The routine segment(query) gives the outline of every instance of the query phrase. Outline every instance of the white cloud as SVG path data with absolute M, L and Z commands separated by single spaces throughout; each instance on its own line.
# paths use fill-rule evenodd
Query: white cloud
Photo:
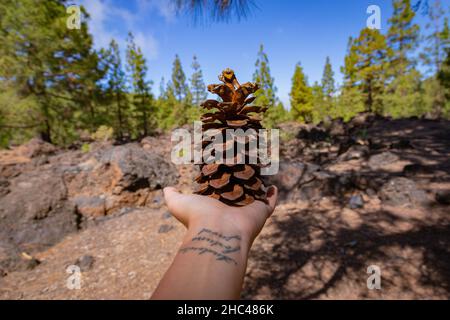
M 173 22 L 175 19 L 176 13 L 176 9 L 173 0 L 137 0 L 138 2 L 138 7 L 140 11 L 143 11 L 156 10 L 160 16 L 162 16 L 168 22 Z
M 129 30 L 134 34 L 136 43 L 141 49 L 147 60 L 155 60 L 158 56 L 158 40 L 148 31 L 143 32 L 136 24 L 142 17 L 142 11 L 132 12 L 126 9 L 115 6 L 113 1 L 109 0 L 80 0 L 80 2 L 86 9 L 90 16 L 89 25 L 90 31 L 94 38 L 94 43 L 97 48 L 106 48 L 112 39 L 116 40 L 122 49 L 126 48 L 126 38 Z M 126 31 L 116 29 L 113 25 L 119 21 L 124 24 Z M 140 9 L 141 4 L 138 4 Z M 146 0 L 139 0 L 140 2 Z
M 152 60 L 157 58 L 158 54 L 158 43 L 156 39 L 151 35 L 142 33 L 143 32 L 139 32 L 135 34 L 134 33 L 135 41 L 138 47 L 140 47 L 144 55 L 148 60 Z
M 93 34 L 95 43 L 97 47 L 107 47 L 112 38 L 118 37 L 113 31 L 106 28 L 106 24 L 108 17 L 108 5 L 101 1 L 97 0 L 82 0 L 81 3 L 86 9 L 90 16 L 89 25 L 90 32 Z

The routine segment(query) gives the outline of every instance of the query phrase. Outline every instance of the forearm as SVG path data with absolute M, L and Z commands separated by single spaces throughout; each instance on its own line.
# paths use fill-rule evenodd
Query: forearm
M 189 227 L 181 246 L 172 264 L 161 281 L 152 298 L 157 299 L 235 299 L 239 298 L 247 263 L 248 252 L 250 248 L 251 240 L 230 223 L 216 222 L 199 222 Z

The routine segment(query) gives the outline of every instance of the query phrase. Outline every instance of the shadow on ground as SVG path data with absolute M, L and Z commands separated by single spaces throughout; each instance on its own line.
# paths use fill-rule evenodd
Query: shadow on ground
M 450 298 L 450 221 L 443 217 L 436 217 L 431 221 L 411 217 L 405 218 L 388 211 L 382 211 L 351 217 L 349 226 L 347 217 L 343 218 L 341 214 L 307 208 L 303 210 L 290 210 L 285 217 L 274 219 L 270 227 L 270 234 L 262 235 L 252 252 L 249 270 L 244 288 L 243 298 L 305 299 L 326 298 Z M 367 267 L 372 264 L 380 265 L 382 275 L 382 290 L 367 290 Z

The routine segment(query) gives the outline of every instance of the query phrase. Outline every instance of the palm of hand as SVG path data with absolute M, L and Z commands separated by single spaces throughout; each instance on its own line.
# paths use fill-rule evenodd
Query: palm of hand
M 173 188 L 165 188 L 164 193 L 165 199 L 170 212 L 182 223 L 187 227 L 192 224 L 203 222 L 210 223 L 221 223 L 231 225 L 252 239 L 256 237 L 264 226 L 266 220 L 272 213 L 275 207 L 277 198 L 277 191 L 276 187 L 270 187 L 268 193 L 268 205 L 260 201 L 256 201 L 251 204 L 244 207 L 230 207 L 219 201 L 206 196 L 196 195 L 187 195 L 179 193 Z

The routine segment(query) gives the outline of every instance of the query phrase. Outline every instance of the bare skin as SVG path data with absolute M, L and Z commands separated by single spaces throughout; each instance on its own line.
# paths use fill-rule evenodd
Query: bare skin
M 174 260 L 153 294 L 152 299 L 166 300 L 195 299 L 201 300 L 214 299 L 239 299 L 247 264 L 248 254 L 254 240 L 261 231 L 266 221 L 272 214 L 276 205 L 278 190 L 273 186 L 268 189 L 268 206 L 260 201 L 256 201 L 250 205 L 240 208 L 227 206 L 219 201 L 206 196 L 181 194 L 175 188 L 164 188 L 164 194 L 165 200 L 172 215 L 186 227 L 187 231 L 180 248 Z

